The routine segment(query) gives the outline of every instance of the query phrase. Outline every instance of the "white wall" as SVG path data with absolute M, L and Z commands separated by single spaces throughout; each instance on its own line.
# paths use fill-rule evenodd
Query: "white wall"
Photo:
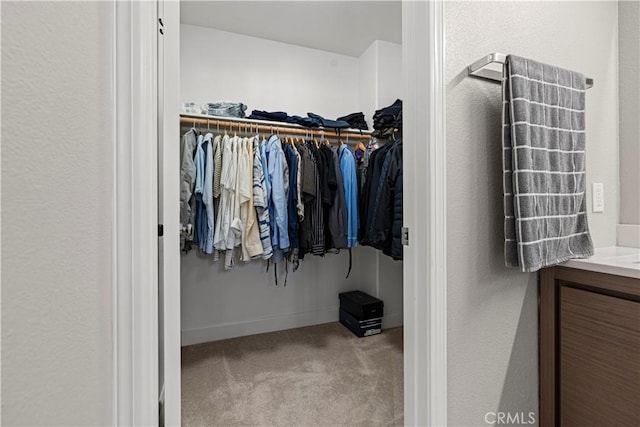
M 242 102 L 248 106 L 247 116 L 253 109 L 271 111 L 285 111 L 290 114 L 306 116 L 307 112 L 312 112 L 331 119 L 358 111 L 358 58 L 202 27 L 181 24 L 181 99 L 185 102 L 193 101 L 202 104 L 209 102 L 223 100 Z
M 365 114 L 369 128 L 373 126 L 372 116 L 374 111 L 392 104 L 396 99 L 401 98 L 402 88 L 402 46 L 399 44 L 377 40 L 360 56 L 359 66 L 360 108 Z M 359 249 L 368 254 L 368 258 L 376 266 L 368 271 L 370 279 L 375 285 L 372 295 L 382 299 L 385 305 L 385 316 L 383 320 L 383 327 L 388 328 L 403 325 L 403 263 L 395 260 L 372 248 L 365 248 Z
M 2 420 L 4 425 L 110 425 L 112 421 L 112 304 L 111 283 L 113 150 L 111 84 L 112 2 L 2 2 L 2 329 Z
M 538 412 L 537 313 L 537 275 L 520 273 L 504 267 L 501 141 L 501 90 L 498 84 L 465 77 L 467 65 L 492 52 L 512 53 L 581 71 L 595 79 L 595 86 L 587 92 L 587 177 L 589 190 L 591 182 L 605 182 L 607 206 L 605 214 L 592 214 L 589 201 L 589 217 L 594 243 L 598 246 L 615 245 L 615 229 L 617 218 L 618 135 L 617 98 L 617 6 L 615 2 L 449 2 L 445 3 L 446 31 L 447 126 L 448 270 L 448 419 L 451 426 L 485 426 L 484 414 L 489 411 Z
M 359 57 L 359 107 L 365 114 L 365 118 L 371 130 L 373 126 L 372 116 L 376 110 L 392 104 L 396 99 L 401 98 L 402 88 L 402 52 L 400 44 L 377 40 L 370 45 Z
M 619 11 L 619 103 L 620 125 L 620 224 L 640 224 L 640 119 L 640 76 L 640 2 L 634 1 L 622 1 L 618 3 Z
M 376 54 L 364 76 L 361 61 L 357 58 L 205 28 L 182 24 L 181 29 L 181 100 L 202 102 L 218 99 L 239 100 L 249 105 L 249 109 L 280 110 L 303 115 L 310 111 L 331 118 L 362 110 L 370 120 L 375 108 L 389 104 L 399 97 L 401 72 L 399 58 L 401 46 L 389 43 L 374 42 Z M 225 272 L 220 262 L 216 263 L 195 251 L 181 257 L 181 308 L 183 345 L 333 321 L 338 319 L 338 292 L 358 289 L 381 297 L 385 302 L 385 328 L 402 324 L 402 263 L 392 261 L 371 248 L 360 247 L 353 250 L 353 269 L 349 279 L 345 278 L 348 268 L 348 251 L 319 258 L 308 254 L 297 272 L 289 271 L 287 285 L 283 286 L 285 273 L 283 264 L 278 267 L 278 284 L 276 288 L 272 264 L 267 274 L 265 262 L 253 261 L 247 265 L 238 265 L 234 271 Z M 379 90 L 380 86 L 391 92 L 381 81 L 387 81 L 399 91 L 387 104 L 380 104 Z M 243 69 L 221 69 L 218 65 L 235 63 L 241 51 L 243 59 L 239 61 L 256 65 Z M 371 104 L 361 104 L 361 93 L 374 93 Z M 382 62 L 397 61 L 393 69 Z M 380 79 L 378 69 L 384 66 L 385 75 Z M 386 57 L 377 54 L 381 45 Z M 274 64 L 268 68 L 260 64 Z M 398 74 L 390 78 L 394 69 Z M 370 83 L 363 87 L 362 80 Z

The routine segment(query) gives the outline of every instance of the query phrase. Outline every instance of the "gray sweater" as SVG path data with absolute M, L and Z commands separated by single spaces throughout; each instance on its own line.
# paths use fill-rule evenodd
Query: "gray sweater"
M 196 174 L 196 169 L 194 161 L 194 156 L 196 145 L 197 135 L 195 129 L 191 129 L 182 137 L 180 148 L 180 219 L 182 232 L 180 240 L 181 250 L 186 250 L 186 241 L 193 241 L 193 236 L 195 217 L 195 210 L 193 207 L 195 200 L 193 196 Z

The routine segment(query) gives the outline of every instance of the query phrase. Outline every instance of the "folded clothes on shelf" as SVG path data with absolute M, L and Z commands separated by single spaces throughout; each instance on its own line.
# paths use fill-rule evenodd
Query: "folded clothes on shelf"
M 244 118 L 247 107 L 244 103 L 238 103 L 222 101 L 223 102 L 214 102 L 205 104 L 206 114 L 216 116 L 233 117 L 240 118 Z
M 253 110 L 248 118 L 250 119 L 261 120 L 282 122 L 286 122 L 289 117 L 286 112 L 278 111 L 271 112 L 258 110 Z
M 336 120 L 347 122 L 351 128 L 364 130 L 368 130 L 368 126 L 365 120 L 365 116 L 362 112 L 353 113 L 339 118 Z
M 375 111 L 373 118 L 373 126 L 375 130 L 380 130 L 390 128 L 402 129 L 402 101 L 398 99 L 391 105 Z
M 248 118 L 251 119 L 262 120 L 291 123 L 300 125 L 304 127 L 311 128 L 321 127 L 340 129 L 344 129 L 352 127 L 348 122 L 341 120 L 330 120 L 311 112 L 307 114 L 307 117 L 303 117 L 295 115 L 289 116 L 286 112 L 280 111 L 271 112 L 258 110 L 253 110 Z
M 286 121 L 286 122 L 300 125 L 306 127 L 311 128 L 315 128 L 321 126 L 321 124 L 318 120 L 310 118 L 311 117 L 304 117 L 293 115 L 295 116 L 290 116 Z
M 351 127 L 348 122 L 340 120 L 334 120 L 326 119 L 323 117 L 313 113 L 307 113 L 308 117 L 319 122 L 323 127 L 330 128 L 343 129 Z

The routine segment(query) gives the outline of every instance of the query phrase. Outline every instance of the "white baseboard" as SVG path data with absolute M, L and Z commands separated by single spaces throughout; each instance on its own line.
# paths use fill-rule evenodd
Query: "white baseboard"
M 395 313 L 385 314 L 383 318 L 382 327 L 384 329 L 394 328 L 403 325 L 403 313 L 399 312 L 401 313 Z
M 338 320 L 338 307 L 332 307 L 312 311 L 293 313 L 266 317 L 248 321 L 224 323 L 203 328 L 187 330 L 182 330 L 182 346 L 183 346 L 238 337 L 301 327 L 325 323 L 333 322 Z
M 617 246 L 625 247 L 640 248 L 640 225 L 622 224 L 617 224 Z
M 337 306 L 324 309 L 266 317 L 250 321 L 226 323 L 207 327 L 182 331 L 182 346 L 197 344 L 244 336 L 277 331 L 314 325 L 339 321 L 339 312 Z M 402 313 L 385 315 L 383 319 L 383 329 L 395 327 L 402 325 Z

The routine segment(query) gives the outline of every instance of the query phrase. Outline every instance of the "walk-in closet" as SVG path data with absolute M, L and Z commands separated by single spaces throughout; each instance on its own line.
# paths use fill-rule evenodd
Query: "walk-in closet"
M 402 97 L 402 25 L 401 2 L 197 2 L 180 2 L 180 142 L 180 234 L 180 300 L 182 425 L 248 425 L 403 425 Z M 339 294 L 358 290 L 380 301 L 383 314 L 362 327 L 368 336 L 358 337 L 341 322 Z

